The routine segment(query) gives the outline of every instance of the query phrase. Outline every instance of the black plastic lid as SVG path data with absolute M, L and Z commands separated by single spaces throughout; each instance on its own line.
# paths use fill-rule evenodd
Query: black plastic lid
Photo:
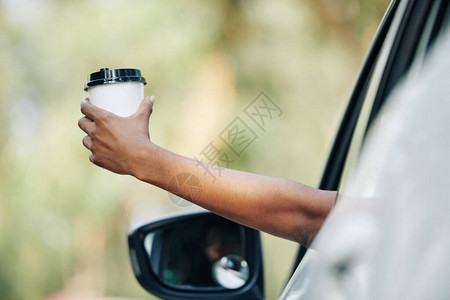
M 106 84 L 122 82 L 141 82 L 145 85 L 146 83 L 145 78 L 141 76 L 141 73 L 139 69 L 112 69 L 104 68 L 99 71 L 94 73 L 91 73 L 88 80 L 90 80 L 86 84 L 84 90 L 87 91 L 91 87 L 99 85 Z

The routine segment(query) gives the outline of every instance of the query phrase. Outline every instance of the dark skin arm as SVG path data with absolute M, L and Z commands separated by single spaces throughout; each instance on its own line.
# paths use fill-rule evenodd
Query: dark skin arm
M 192 159 L 175 154 L 152 143 L 149 134 L 149 118 L 153 109 L 154 97 L 147 97 L 142 102 L 137 112 L 130 117 L 122 118 L 92 105 L 88 99 L 82 100 L 81 111 L 86 116 L 79 120 L 79 127 L 88 134 L 83 139 L 84 146 L 92 152 L 89 158 L 94 164 L 119 174 L 131 175 L 143 181 L 174 193 L 202 207 L 239 223 L 309 246 L 334 204 L 336 192 L 318 190 L 292 181 L 223 168 L 214 182 L 203 168 L 212 167 Z M 197 193 L 192 193 L 191 189 L 169 184 L 176 179 L 187 175 L 196 178 Z

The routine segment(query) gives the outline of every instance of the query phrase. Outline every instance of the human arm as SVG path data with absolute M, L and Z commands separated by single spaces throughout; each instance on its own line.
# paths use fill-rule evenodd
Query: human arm
M 148 122 L 153 106 L 153 98 L 146 98 L 142 102 L 136 114 L 126 118 L 121 118 L 92 105 L 88 100 L 83 100 L 81 107 L 82 113 L 86 116 L 79 121 L 80 128 L 88 134 L 83 140 L 83 144 L 92 152 L 90 159 L 93 163 L 116 173 L 132 175 L 138 179 L 174 193 L 204 208 L 237 222 L 269 233 L 281 237 L 296 241 L 308 246 L 333 206 L 336 193 L 314 189 L 292 181 L 223 168 L 220 169 L 220 174 L 213 182 L 204 169 L 214 167 L 168 151 L 152 143 L 149 137 Z M 188 185 L 173 184 L 178 179 L 182 179 L 195 178 L 195 194 Z

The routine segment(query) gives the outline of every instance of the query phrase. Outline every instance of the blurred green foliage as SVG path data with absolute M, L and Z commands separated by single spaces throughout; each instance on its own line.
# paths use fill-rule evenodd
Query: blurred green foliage
M 83 90 L 88 74 L 104 67 L 115 68 L 126 67 L 139 68 L 147 79 L 146 94 L 156 96 L 156 105 L 151 121 L 151 135 L 154 142 L 173 151 L 192 157 L 196 155 L 226 127 L 262 91 L 266 92 L 285 113 L 271 123 L 266 132 L 258 132 L 259 138 L 230 167 L 294 180 L 314 186 L 318 180 L 334 133 L 360 63 L 388 1 L 383 0 L 229 1 L 65 0 L 2 0 L 0 6 L 0 299 L 47 299 L 63 290 L 106 296 L 151 298 L 134 280 L 128 258 L 126 235 L 129 223 L 144 221 L 152 216 L 178 210 L 161 190 L 142 184 L 131 178 L 111 174 L 90 164 L 87 151 L 80 145 L 83 134 L 77 127 L 80 100 L 87 95 Z M 287 279 L 297 245 L 264 235 L 267 299 L 275 299 Z

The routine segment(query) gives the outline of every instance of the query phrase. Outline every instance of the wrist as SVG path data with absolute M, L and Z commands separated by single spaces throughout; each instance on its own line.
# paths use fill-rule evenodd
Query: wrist
M 167 187 L 171 169 L 169 161 L 170 161 L 170 152 L 156 145 L 149 141 L 149 142 L 142 145 L 136 148 L 136 154 L 134 157 L 130 174 L 139 180 L 146 182 L 164 189 Z
M 130 162 L 129 169 L 129 174 L 137 178 L 137 179 L 145 181 L 145 178 L 149 176 L 148 173 L 152 171 L 152 169 L 155 165 L 152 160 L 155 156 L 154 154 L 156 146 L 152 142 L 148 141 L 139 145 L 134 149 L 134 153 Z

